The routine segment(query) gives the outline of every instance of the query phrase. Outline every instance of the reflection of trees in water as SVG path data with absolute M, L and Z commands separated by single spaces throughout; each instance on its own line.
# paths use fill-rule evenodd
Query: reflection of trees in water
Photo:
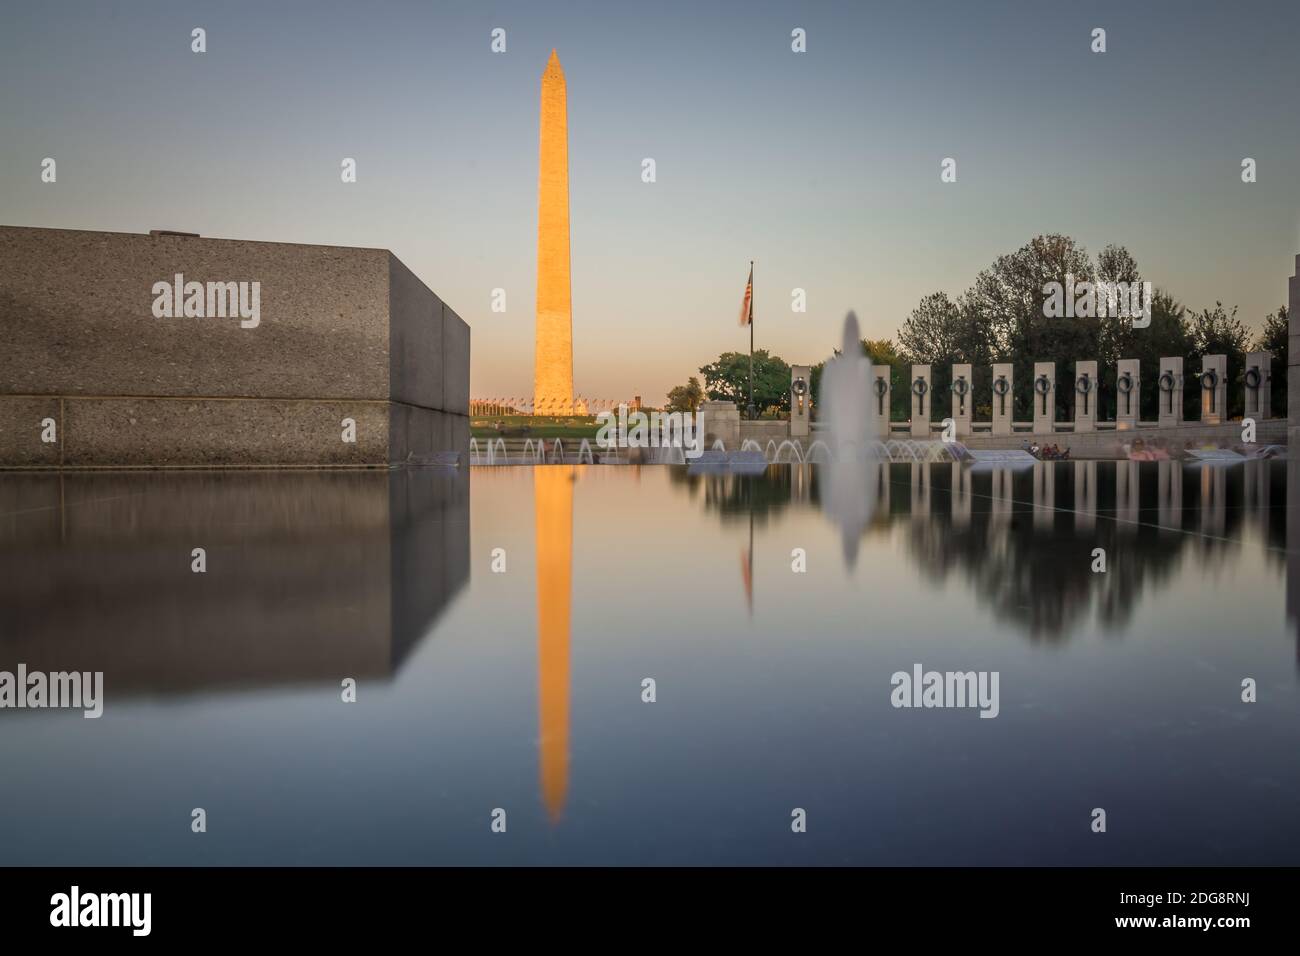
M 1260 523 L 1265 545 L 1278 547 L 1285 541 L 1285 468 L 1264 462 L 1227 469 L 1164 464 L 1164 481 L 1158 463 L 1060 463 L 1005 473 L 995 488 L 995 472 L 971 472 L 966 490 L 953 492 L 951 465 L 930 465 L 929 519 L 910 522 L 905 532 L 914 559 L 936 580 L 961 573 L 998 619 L 1016 625 L 1035 639 L 1061 640 L 1095 607 L 1099 624 L 1109 633 L 1127 630 L 1142 591 L 1164 585 L 1188 558 L 1207 564 L 1230 561 L 1239 553 L 1245 522 Z M 911 466 L 891 466 L 891 517 L 895 520 L 912 517 L 912 489 L 922 470 Z M 1093 573 L 1093 549 L 1105 549 L 1107 573 Z M 1270 553 L 1270 560 L 1281 562 L 1282 554 Z
M 683 487 L 692 499 L 698 500 L 702 494 L 706 511 L 716 512 L 724 524 L 743 519 L 748 520 L 752 514 L 758 526 L 762 526 L 769 517 L 803 499 L 817 500 L 815 483 L 808 467 L 770 466 L 765 474 L 754 476 L 723 473 L 689 473 L 686 468 L 669 468 L 670 483 Z
M 910 522 L 904 532 L 912 557 L 931 578 L 941 581 L 953 574 L 964 576 L 997 619 L 1016 625 L 1035 639 L 1059 639 L 1087 613 L 1095 597 L 1100 621 L 1109 629 L 1123 629 L 1142 590 L 1166 580 L 1175 570 L 1187 536 L 1117 522 L 1106 516 L 1116 511 L 1113 469 L 1108 483 L 1099 469 L 1095 519 L 1091 528 L 1076 529 L 1073 510 L 1050 511 L 1051 506 L 1070 508 L 1074 500 L 1072 465 L 1056 466 L 1053 495 L 1034 498 L 1034 470 L 1005 473 L 1011 481 L 996 488 L 994 472 L 971 474 L 968 520 L 954 521 L 953 506 L 962 500 L 951 493 L 951 465 L 931 466 L 930 520 Z M 1092 550 L 1105 548 L 1108 573 L 1094 573 Z M 894 487 L 908 488 L 909 477 L 894 470 Z
M 1061 640 L 1095 608 L 1099 624 L 1110 633 L 1127 630 L 1143 590 L 1164 586 L 1187 559 L 1206 565 L 1231 561 L 1239 554 L 1247 524 L 1256 527 L 1270 567 L 1281 566 L 1285 557 L 1285 464 L 1261 461 L 1225 468 L 1166 463 L 1066 462 L 1015 471 L 965 471 L 962 487 L 953 489 L 953 465 L 885 465 L 876 512 L 864 536 L 901 523 L 911 556 L 933 580 L 961 575 L 997 618 L 1025 631 L 1032 639 Z M 677 468 L 672 479 L 703 495 L 706 510 L 717 512 L 724 522 L 755 514 L 760 520 L 786 506 L 820 502 L 818 467 L 772 467 L 765 476 L 689 475 Z M 1094 548 L 1106 551 L 1107 573 L 1092 572 Z

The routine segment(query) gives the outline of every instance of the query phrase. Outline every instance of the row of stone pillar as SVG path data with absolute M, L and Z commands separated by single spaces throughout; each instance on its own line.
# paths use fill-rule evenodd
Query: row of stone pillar
M 1200 377 L 1201 403 L 1200 424 L 1219 424 L 1226 420 L 1227 384 L 1227 355 L 1204 355 Z M 1096 430 L 1100 363 L 1096 361 L 1076 361 L 1073 378 L 1068 385 L 1074 392 L 1073 432 L 1078 433 Z M 1160 358 L 1157 385 L 1159 426 L 1175 426 L 1183 423 L 1184 358 L 1180 357 Z M 1271 352 L 1254 352 L 1247 354 L 1245 381 L 1245 415 L 1259 420 L 1271 418 Z M 1055 362 L 1037 362 L 1033 374 L 1033 433 L 1050 433 L 1056 429 L 1056 398 L 1058 385 Z M 1133 358 L 1118 361 L 1115 384 L 1117 394 L 1116 429 L 1135 429 L 1140 419 L 1140 361 Z M 1012 363 L 993 364 L 991 435 L 1012 435 L 1014 370 Z M 911 435 L 924 439 L 931 436 L 932 382 L 931 365 L 911 365 Z M 969 364 L 952 365 L 952 415 L 958 438 L 973 433 L 973 367 Z M 891 368 L 875 365 L 873 389 L 880 432 L 885 436 L 890 432 Z

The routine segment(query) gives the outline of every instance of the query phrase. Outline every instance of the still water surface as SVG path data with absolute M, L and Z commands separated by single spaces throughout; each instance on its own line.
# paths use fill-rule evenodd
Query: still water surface
M 984 472 L 943 464 L 882 466 L 852 507 L 828 503 L 817 466 L 773 466 L 761 477 L 692 474 L 683 466 L 507 467 L 374 473 L 0 475 L 0 670 L 103 670 L 107 703 L 98 721 L 67 711 L 0 710 L 0 864 L 1300 864 L 1300 671 L 1296 670 L 1300 553 L 1287 553 L 1288 474 L 1281 461 L 1211 468 L 1170 463 L 1066 463 Z M 1000 711 L 892 708 L 890 676 L 913 669 L 999 671 Z M 792 809 L 807 810 L 807 833 L 791 833 Z M 207 833 L 190 832 L 194 807 L 207 810 Z M 1257 681 L 1258 703 L 1241 703 L 1241 681 Z M 1107 833 L 1090 832 L 1095 807 L 1107 810 Z M 506 810 L 507 833 L 490 831 L 493 809 Z M 357 703 L 340 700 L 346 677 L 357 680 Z M 207 573 L 190 571 L 196 547 L 206 549 Z M 642 702 L 643 679 L 655 679 L 656 702 Z M 1092 571 L 1100 547 L 1108 570 Z

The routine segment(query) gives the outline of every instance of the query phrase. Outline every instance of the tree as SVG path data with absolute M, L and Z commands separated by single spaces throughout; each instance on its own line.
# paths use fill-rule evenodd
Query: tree
M 1249 333 L 1237 317 L 1237 307 L 1227 312 L 1220 301 L 1214 307 L 1191 315 L 1189 325 L 1194 359 L 1200 359 L 1207 355 L 1223 354 L 1227 356 L 1228 367 L 1227 400 L 1227 416 L 1240 416 L 1244 410 L 1244 367 L 1246 350 L 1249 343 Z M 1199 405 L 1199 384 L 1192 391 Z M 1200 371 L 1199 367 L 1187 370 L 1195 373 L 1198 383 Z
M 906 420 L 910 415 L 910 376 L 909 361 L 900 353 L 891 340 L 887 339 L 873 340 L 865 339 L 861 342 L 863 350 L 874 366 L 888 366 L 891 370 L 890 378 L 891 386 L 891 420 Z
M 899 332 L 899 342 L 903 354 L 914 364 L 948 365 L 964 361 L 982 365 L 990 355 L 988 329 L 977 312 L 963 297 L 954 302 L 946 293 L 937 292 L 924 297 L 905 322 Z
M 886 339 L 873 340 L 863 339 L 860 344 L 863 352 L 875 367 L 889 367 L 891 384 L 891 420 L 906 420 L 910 414 L 910 406 L 908 377 L 909 373 L 908 364 L 898 352 L 892 340 Z M 820 403 L 820 385 L 826 362 L 824 361 L 811 367 L 810 384 L 815 415 Z M 833 355 L 840 355 L 840 349 L 833 348 Z
M 691 375 L 687 384 L 672 388 L 667 394 L 668 404 L 667 411 L 696 412 L 704 400 L 704 393 L 698 378 Z
M 1144 420 L 1158 417 L 1159 405 L 1158 383 L 1160 359 L 1164 357 L 1184 357 L 1184 373 L 1191 371 L 1192 343 L 1185 308 L 1164 290 L 1156 290 L 1152 296 L 1150 323 L 1146 328 L 1136 329 L 1130 327 L 1112 341 L 1113 358 L 1137 359 L 1139 363 L 1139 410 Z M 1186 415 L 1189 401 L 1198 401 L 1197 396 L 1184 387 Z
M 1031 414 L 1033 398 L 1033 365 L 1037 360 L 1056 363 L 1058 382 L 1070 376 L 1075 359 L 1099 354 L 1100 330 L 1095 317 L 1050 317 L 1045 314 L 1049 282 L 1068 288 L 1070 283 L 1095 282 L 1096 274 L 1087 252 L 1070 237 L 1056 234 L 1036 237 L 1014 253 L 999 257 L 990 268 L 981 272 L 968 296 L 988 325 L 993 354 L 1001 361 L 1013 363 L 1015 384 L 1013 408 L 1027 418 Z M 1073 388 L 1057 388 L 1057 417 L 1063 417 L 1073 399 Z
M 1289 318 L 1287 306 L 1282 306 L 1275 312 L 1266 317 L 1263 329 L 1255 347 L 1258 351 L 1266 351 L 1272 354 L 1272 414 L 1277 417 L 1285 417 L 1287 413 L 1287 376 L 1289 356 Z
M 716 361 L 699 369 L 705 380 L 705 393 L 710 400 L 734 402 L 739 408 L 746 408 L 749 400 L 749 353 L 725 352 Z M 765 348 L 753 352 L 753 368 L 754 402 L 758 415 L 770 410 L 779 412 L 789 410 L 790 367 L 780 357 L 770 356 Z
M 1078 287 L 1088 282 L 1095 292 L 1098 282 L 1142 284 L 1136 262 L 1123 246 L 1106 245 L 1094 264 L 1086 250 L 1067 235 L 1039 235 L 1017 251 L 999 257 L 977 276 L 974 286 L 954 301 L 941 292 L 924 297 L 900 330 L 899 338 L 908 361 L 933 365 L 934 412 L 942 417 L 952 400 L 946 379 L 955 361 L 973 364 L 972 400 L 978 413 L 992 408 L 991 377 L 987 367 L 994 362 L 1011 362 L 1014 368 L 1013 415 L 1022 420 L 1030 415 L 1033 398 L 1033 363 L 1054 362 L 1058 379 L 1056 418 L 1067 419 L 1074 413 L 1073 371 L 1075 362 L 1095 357 L 1105 365 L 1133 354 L 1120 354 L 1134 344 L 1131 315 L 1096 315 L 1103 307 L 1110 314 L 1111 299 L 1103 290 L 1089 302 Z M 1073 285 L 1072 317 L 1048 307 L 1069 297 Z M 1114 409 L 1113 388 L 1099 393 L 1100 408 Z M 1060 286 L 1059 298 L 1052 290 L 1054 283 Z
M 1124 306 L 1132 304 L 1116 302 L 1117 308 L 1112 310 L 1107 299 L 1107 315 L 1098 318 L 1098 359 L 1101 365 L 1111 366 L 1121 359 L 1140 359 L 1139 376 L 1142 380 L 1141 366 L 1153 339 L 1150 327 L 1134 329 L 1133 317 Z M 1142 289 L 1142 279 L 1135 260 L 1124 247 L 1111 244 L 1105 247 L 1097 258 L 1096 278 L 1099 283 L 1109 283 L 1113 287 L 1123 282 L 1130 288 Z M 1102 374 L 1102 384 L 1097 393 L 1097 409 L 1099 419 L 1111 419 L 1115 417 L 1118 400 L 1117 388 L 1112 384 L 1113 380 Z M 1183 355 L 1183 351 L 1162 353 L 1166 355 Z M 1151 310 L 1155 310 L 1153 292 Z M 1141 389 L 1138 396 L 1140 410 Z M 1158 363 L 1158 356 L 1153 360 Z
M 926 364 L 931 366 L 931 396 L 933 416 L 941 419 L 951 414 L 952 364 L 965 361 L 981 369 L 991 361 L 987 324 L 981 320 L 979 313 L 964 296 L 953 302 L 946 293 L 937 292 L 924 297 L 905 322 L 898 335 L 905 360 L 899 365 Z M 903 395 L 909 394 L 911 386 L 910 369 L 903 368 Z M 908 399 L 903 417 L 910 415 L 910 399 Z

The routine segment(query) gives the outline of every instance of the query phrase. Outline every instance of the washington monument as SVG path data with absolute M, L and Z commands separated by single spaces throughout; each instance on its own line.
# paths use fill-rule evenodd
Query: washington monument
M 542 414 L 569 414 L 574 411 L 573 394 L 571 292 L 568 176 L 567 157 L 567 95 L 564 75 L 557 53 L 553 50 L 541 80 L 540 113 L 539 203 L 534 404 L 534 412 Z

